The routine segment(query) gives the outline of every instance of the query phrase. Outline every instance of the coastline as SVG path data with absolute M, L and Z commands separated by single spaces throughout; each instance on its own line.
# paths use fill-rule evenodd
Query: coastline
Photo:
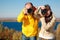
M 6 22 L 4 21 L 9 22 L 16 22 L 17 20 L 17 18 L 0 18 L 0 21 L 3 21 Z M 60 18 L 56 18 L 56 21 L 59 22 L 60 22 Z

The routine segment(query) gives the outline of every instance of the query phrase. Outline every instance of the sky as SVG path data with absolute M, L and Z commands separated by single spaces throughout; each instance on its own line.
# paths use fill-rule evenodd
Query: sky
M 56 17 L 56 18 L 60 18 L 60 0 L 0 0 L 0 18 L 16 18 L 24 7 L 25 5 L 25 3 L 29 2 L 33 3 L 33 5 L 37 7 L 42 5 L 49 4 L 50 5 L 52 10 Z

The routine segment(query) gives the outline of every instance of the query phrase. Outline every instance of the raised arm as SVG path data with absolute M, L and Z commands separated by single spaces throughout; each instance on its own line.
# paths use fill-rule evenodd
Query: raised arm
M 19 14 L 17 18 L 17 22 L 22 22 L 23 16 L 24 18 L 24 14 L 23 9 L 20 14 Z

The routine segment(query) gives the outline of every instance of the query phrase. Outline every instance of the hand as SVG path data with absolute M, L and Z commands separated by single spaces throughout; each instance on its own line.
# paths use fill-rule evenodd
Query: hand
M 27 16 L 28 12 L 27 14 L 27 9 L 24 9 L 24 14 L 26 14 Z
M 45 9 L 45 6 L 39 6 L 38 9 L 38 13 L 39 11 L 38 15 L 39 13 L 41 16 L 45 16 L 41 13 L 42 12 L 40 11 Z
M 41 10 L 45 9 L 45 6 L 40 6 L 39 8 L 43 9 Z
M 35 9 L 34 16 L 37 18 L 41 18 L 42 16 L 41 12 L 38 8 L 36 11 Z M 39 10 L 39 11 L 38 12 L 38 10 Z

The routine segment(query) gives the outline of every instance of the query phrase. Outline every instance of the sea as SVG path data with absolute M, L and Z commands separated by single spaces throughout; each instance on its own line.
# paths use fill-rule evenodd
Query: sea
M 20 23 L 16 22 L 0 22 L 1 23 L 2 23 L 3 27 L 9 27 L 7 28 L 11 29 L 18 31 L 21 31 L 22 29 L 22 22 Z M 58 26 L 59 23 L 60 25 L 60 22 L 56 22 L 54 26 L 54 30 L 56 30 Z M 38 23 L 38 28 L 42 27 L 41 26 L 41 22 Z

